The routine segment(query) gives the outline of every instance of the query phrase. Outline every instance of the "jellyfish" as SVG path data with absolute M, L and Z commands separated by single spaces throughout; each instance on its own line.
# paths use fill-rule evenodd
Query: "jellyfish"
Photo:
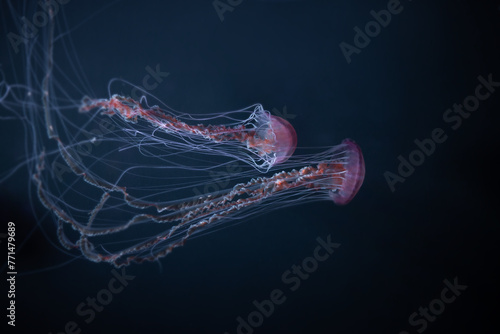
M 146 108 L 132 98 L 114 94 L 108 99 L 92 99 L 84 96 L 79 110 L 83 113 L 96 109 L 103 115 L 117 115 L 127 122 L 137 123 L 140 118 L 164 133 L 171 135 L 171 139 L 164 138 L 163 145 L 170 147 L 177 147 L 182 153 L 193 149 L 211 155 L 223 155 L 249 163 L 260 171 L 266 171 L 274 165 L 286 161 L 295 151 L 297 143 L 297 138 L 295 130 L 291 124 L 283 118 L 271 114 L 263 109 L 262 104 L 256 104 L 245 109 L 232 112 L 203 115 L 204 120 L 220 121 L 222 119 L 228 119 L 234 121 L 229 124 L 206 125 L 197 123 L 191 124 L 197 120 L 195 115 L 179 113 L 170 108 L 162 109 L 157 106 Z M 242 121 L 235 121 L 234 114 L 250 112 L 248 118 Z
M 12 84 L 2 75 L 0 82 L 0 105 L 12 115 L 2 119 L 22 119 L 27 138 L 24 161 L 0 176 L 0 183 L 25 165 L 29 169 L 39 200 L 54 216 L 59 242 L 67 249 L 80 251 L 85 258 L 95 262 L 106 262 L 118 267 L 135 262 L 157 261 L 191 239 L 268 212 L 313 201 L 328 200 L 340 205 L 348 204 L 359 191 L 364 179 L 365 167 L 361 148 L 351 139 L 317 153 L 295 155 L 297 137 L 294 128 L 285 119 L 271 115 L 259 104 L 231 112 L 195 115 L 176 111 L 147 93 L 137 101 L 109 88 L 109 98 L 88 98 L 90 88 L 75 87 L 72 77 L 81 78 L 86 76 L 77 64 L 71 62 L 72 76 L 55 63 L 53 53 L 56 44 L 66 48 L 73 43 L 59 43 L 70 37 L 65 32 L 55 36 L 54 11 L 48 6 L 49 22 L 38 38 L 26 39 L 23 82 Z
M 278 172 L 272 175 L 255 177 L 238 183 L 219 192 L 164 201 L 153 200 L 156 196 L 149 194 L 139 197 L 133 193 L 137 190 L 144 190 L 148 192 L 159 191 L 154 186 L 146 189 L 118 185 L 109 182 L 97 175 L 86 170 L 61 146 L 61 152 L 75 174 L 84 179 L 86 183 L 100 190 L 102 194 L 92 209 L 87 211 L 87 219 L 80 221 L 76 218 L 76 210 L 66 203 L 61 208 L 61 202 L 57 202 L 44 186 L 41 174 L 44 168 L 42 155 L 35 176 L 39 197 L 44 205 L 56 215 L 58 223 L 58 236 L 62 245 L 68 249 L 79 249 L 85 258 L 95 262 L 107 262 L 117 267 L 125 266 L 135 262 L 155 261 L 169 254 L 176 248 L 184 245 L 191 236 L 202 235 L 214 228 L 220 228 L 229 223 L 293 205 L 303 204 L 309 201 L 330 200 L 339 205 L 345 205 L 353 199 L 363 183 L 365 172 L 364 159 L 360 148 L 353 140 L 345 139 L 342 143 L 319 154 L 288 159 L 287 167 L 303 164 L 306 159 L 310 164 L 301 168 Z M 77 232 L 76 240 L 72 241 L 66 232 L 65 226 L 71 226 L 72 230 Z M 249 173 L 239 173 L 234 179 L 246 179 Z M 126 219 L 113 217 L 117 212 Z

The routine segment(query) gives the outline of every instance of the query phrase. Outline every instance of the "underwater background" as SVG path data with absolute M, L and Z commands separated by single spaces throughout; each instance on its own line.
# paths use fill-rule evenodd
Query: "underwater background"
M 325 201 L 279 209 L 193 240 L 156 263 L 133 264 L 123 269 L 68 256 L 59 249 L 53 218 L 39 202 L 27 169 L 22 167 L 0 185 L 1 223 L 16 222 L 17 245 L 25 241 L 16 254 L 16 327 L 8 327 L 6 333 L 294 333 L 494 333 L 498 310 L 491 306 L 499 300 L 499 249 L 498 178 L 500 75 L 500 3 L 471 1 L 388 0 L 378 1 L 120 1 L 109 3 L 72 0 L 61 6 L 57 19 L 65 21 L 88 81 L 96 97 L 106 97 L 108 81 L 117 77 L 139 85 L 152 67 L 168 73 L 151 92 L 177 110 L 196 113 L 234 110 L 256 103 L 288 120 L 296 129 L 299 147 L 332 146 L 352 137 L 362 149 L 366 165 L 365 182 L 352 202 L 344 207 Z M 19 120 L 0 121 L 1 151 L 0 170 L 3 176 L 25 155 L 24 128 Z M 2 0 L 1 68 L 7 78 L 20 71 L 12 62 L 8 32 L 14 29 L 8 4 Z M 329 240 L 336 245 L 334 252 L 306 275 L 292 272 L 315 252 L 316 248 Z M 113 279 L 124 287 L 112 295 L 108 304 L 89 312 L 92 298 L 103 298 Z M 367 36 L 365 28 L 383 9 L 392 16 Z M 480 101 L 468 115 L 447 111 L 466 101 Z M 401 161 L 411 157 L 423 156 L 423 162 L 401 174 Z M 72 69 L 62 49 L 55 49 L 54 60 L 58 67 Z M 435 145 L 430 155 L 419 155 L 416 141 L 429 143 L 431 137 Z M 5 227 L 1 227 L 1 249 L 6 252 Z M 6 313 L 7 297 L 2 295 L 2 308 Z

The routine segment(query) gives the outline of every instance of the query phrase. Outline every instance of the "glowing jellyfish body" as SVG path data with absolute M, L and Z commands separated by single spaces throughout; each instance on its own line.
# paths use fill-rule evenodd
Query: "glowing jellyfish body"
M 104 115 L 118 115 L 128 122 L 137 123 L 139 119 L 143 119 L 153 126 L 164 132 L 177 137 L 177 141 L 173 144 L 165 140 L 165 145 L 173 146 L 181 144 L 180 137 L 184 142 L 186 152 L 193 148 L 200 152 L 205 152 L 212 155 L 216 154 L 229 156 L 249 163 L 259 170 L 266 171 L 276 164 L 286 161 L 295 151 L 297 142 L 296 133 L 292 125 L 283 118 L 271 115 L 258 104 L 254 106 L 254 110 L 246 120 L 229 124 L 206 125 L 202 124 L 188 124 L 183 118 L 192 122 L 197 120 L 191 115 L 183 115 L 172 110 L 165 110 L 155 106 L 147 108 L 131 98 L 114 94 L 110 99 L 91 99 L 87 97 L 83 98 L 80 112 L 84 113 L 97 108 Z M 222 113 L 205 119 L 211 120 L 225 118 L 231 118 L 231 113 Z M 215 145 L 221 143 L 228 144 L 224 146 Z
M 352 140 L 344 140 L 343 142 L 347 147 L 346 153 L 348 163 L 343 166 L 346 170 L 345 174 L 338 191 L 330 192 L 331 199 L 338 205 L 344 205 L 350 202 L 357 193 L 363 182 L 365 174 L 365 168 L 364 159 L 360 149 Z

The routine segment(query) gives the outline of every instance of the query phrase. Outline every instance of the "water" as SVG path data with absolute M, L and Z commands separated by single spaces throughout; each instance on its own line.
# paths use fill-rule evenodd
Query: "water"
M 246 1 L 223 13 L 223 22 L 211 2 L 155 1 L 146 2 L 122 1 L 103 8 L 101 1 L 69 2 L 55 19 L 66 21 L 89 85 L 79 79 L 76 86 L 90 88 L 94 97 L 106 97 L 109 79 L 120 78 L 144 87 L 144 79 L 156 65 L 169 76 L 160 77 L 151 92 L 176 109 L 192 114 L 240 109 L 258 102 L 288 119 L 297 131 L 299 147 L 333 146 L 349 136 L 363 149 L 367 175 L 358 195 L 345 208 L 323 201 L 278 210 L 193 240 L 158 262 L 126 267 L 126 286 L 115 278 L 123 270 L 73 257 L 60 251 L 52 218 L 39 202 L 28 172 L 24 166 L 1 185 L 2 220 L 16 222 L 16 245 L 27 240 L 15 256 L 19 274 L 16 283 L 16 328 L 7 332 L 60 332 L 103 333 L 238 333 L 238 325 L 245 321 L 240 333 L 263 333 L 398 333 L 402 331 L 434 333 L 470 333 L 490 328 L 496 311 L 484 302 L 498 297 L 498 234 L 494 156 L 498 149 L 498 106 L 500 87 L 479 103 L 479 107 L 460 123 L 443 119 L 448 109 L 475 95 L 480 76 L 500 82 L 498 33 L 500 13 L 496 5 L 462 1 L 456 2 L 402 1 L 390 21 L 347 61 L 339 45 L 343 42 L 355 46 L 355 31 L 374 19 L 370 12 L 387 9 L 388 2 Z M 2 120 L 2 172 L 15 165 L 25 151 L 22 122 Z M 419 155 L 415 141 L 430 139 L 435 128 L 442 129 L 441 141 L 423 162 L 391 188 L 387 181 L 388 172 L 398 175 L 399 156 L 406 160 Z M 7 5 L 2 4 L 1 67 L 10 81 L 23 53 L 15 54 L 5 32 L 15 30 Z M 307 276 L 293 272 L 293 265 L 312 265 L 316 248 L 329 238 L 338 247 Z M 454 278 L 467 288 L 440 312 L 441 293 Z M 54 49 L 56 66 L 72 71 L 63 48 Z M 410 324 L 409 317 L 421 307 L 432 308 L 436 318 L 417 315 Z M 88 298 L 98 298 L 93 314 Z M 30 233 L 38 220 L 43 228 Z M 274 299 L 273 306 L 263 301 Z

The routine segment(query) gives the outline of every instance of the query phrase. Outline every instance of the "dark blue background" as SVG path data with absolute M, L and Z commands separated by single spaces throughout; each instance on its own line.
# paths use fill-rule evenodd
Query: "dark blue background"
M 106 287 L 112 277 L 110 265 L 78 260 L 56 267 L 71 259 L 54 247 L 55 229 L 49 216 L 42 223 L 46 236 L 38 228 L 17 255 L 19 271 L 45 270 L 17 277 L 17 326 L 14 332 L 59 333 L 68 321 L 76 321 L 85 333 L 236 333 L 236 318 L 256 310 L 251 301 L 267 299 L 274 288 L 282 289 L 288 298 L 254 333 L 382 333 L 417 332 L 408 324 L 408 316 L 440 295 L 444 280 L 456 278 L 469 288 L 430 325 L 424 333 L 492 333 L 498 311 L 486 302 L 498 302 L 498 209 L 497 174 L 499 90 L 454 132 L 442 119 L 444 111 L 474 92 L 478 76 L 491 74 L 500 82 L 498 37 L 500 17 L 499 4 L 470 1 L 401 1 L 405 9 L 347 65 L 338 44 L 343 41 L 353 44 L 354 28 L 371 20 L 370 10 L 385 9 L 388 1 L 244 1 L 220 21 L 210 1 L 121 1 L 105 8 L 101 1 L 72 1 L 64 7 L 64 16 L 72 30 L 72 39 L 95 96 L 107 96 L 107 82 L 115 76 L 140 84 L 146 72 L 145 67 L 158 65 L 171 75 L 152 92 L 175 109 L 190 112 L 210 112 L 234 110 L 260 101 L 267 109 L 287 107 L 298 135 L 298 146 L 330 146 L 350 136 L 362 147 L 367 167 L 365 183 L 352 203 L 342 208 L 325 201 L 279 210 L 192 241 L 157 264 L 132 265 L 125 270 L 136 278 L 88 325 L 75 313 L 76 306 Z M 36 224 L 27 190 L 30 176 L 23 168 L 1 186 L 1 220 L 17 222 L 19 238 L 25 238 Z M 427 138 L 436 126 L 445 129 L 449 139 L 392 193 L 384 178 L 384 171 L 397 172 L 398 155 L 407 156 L 415 147 L 413 140 Z M 312 254 L 318 237 L 330 236 L 342 246 L 293 292 L 281 280 L 282 273 Z M 20 121 L 0 123 L 2 143 L 2 171 L 23 153 Z M 5 30 L 0 33 L 3 71 L 10 72 Z M 64 68 L 66 55 L 56 49 L 55 62 Z M 46 211 L 34 197 L 38 217 Z M 6 4 L 2 4 L 2 18 L 10 16 Z

